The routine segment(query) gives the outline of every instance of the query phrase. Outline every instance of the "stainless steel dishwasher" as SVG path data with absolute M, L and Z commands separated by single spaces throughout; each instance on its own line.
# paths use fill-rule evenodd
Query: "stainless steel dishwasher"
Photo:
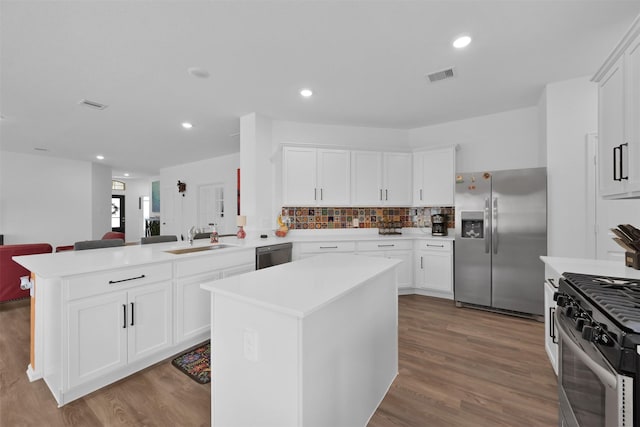
M 292 258 L 292 243 L 281 243 L 283 244 L 278 244 L 260 247 L 256 247 L 256 270 L 265 268 L 285 263 L 291 262 Z

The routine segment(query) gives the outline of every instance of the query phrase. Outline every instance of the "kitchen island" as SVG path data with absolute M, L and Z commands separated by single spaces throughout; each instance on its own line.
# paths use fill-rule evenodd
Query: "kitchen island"
M 230 278 L 203 284 L 203 288 L 211 292 L 212 320 L 212 426 L 365 426 L 398 373 L 396 267 L 401 261 L 356 255 L 324 254 Z
M 43 379 L 60 406 L 154 364 L 206 340 L 209 336 L 210 311 L 208 293 L 200 288 L 201 283 L 255 270 L 255 250 L 252 246 L 227 244 L 211 245 L 206 239 L 192 243 L 176 242 L 129 246 L 13 257 L 15 261 L 31 271 L 35 281 L 31 301 L 31 355 L 27 373 L 31 381 Z

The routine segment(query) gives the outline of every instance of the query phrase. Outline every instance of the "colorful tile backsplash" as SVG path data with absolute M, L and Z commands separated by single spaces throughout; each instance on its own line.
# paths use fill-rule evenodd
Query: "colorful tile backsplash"
M 441 213 L 447 215 L 448 228 L 454 228 L 455 212 L 454 207 L 434 208 L 380 207 L 311 207 L 283 207 L 281 212 L 283 217 L 289 217 L 289 229 L 330 229 L 353 228 L 353 218 L 358 219 L 359 228 L 376 228 L 383 222 L 399 223 L 403 227 L 418 227 L 420 218 L 425 218 L 425 226 L 430 227 L 431 209 L 439 209 Z

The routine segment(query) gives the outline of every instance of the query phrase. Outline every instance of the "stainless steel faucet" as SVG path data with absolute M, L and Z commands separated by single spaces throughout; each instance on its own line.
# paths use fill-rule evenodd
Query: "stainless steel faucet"
M 196 228 L 197 227 L 193 226 L 189 229 L 188 233 L 188 237 L 189 245 L 192 245 L 196 234 Z

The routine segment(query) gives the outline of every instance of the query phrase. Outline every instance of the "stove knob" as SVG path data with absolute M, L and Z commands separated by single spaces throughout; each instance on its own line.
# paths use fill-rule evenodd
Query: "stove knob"
M 608 334 L 604 333 L 598 333 L 594 339 L 594 342 L 601 345 L 608 347 L 610 347 L 614 346 L 614 341 Z
M 570 305 L 565 309 L 565 316 L 569 318 L 574 317 L 575 317 L 576 312 L 575 314 L 574 306 Z
M 558 293 L 557 291 L 555 294 L 554 292 L 554 299 L 557 303 L 558 306 L 563 307 L 566 305 L 567 301 L 566 296 Z
M 576 323 L 575 327 L 577 331 L 582 331 L 584 326 L 585 320 L 584 318 L 578 318 L 576 322 Z
M 594 330 L 592 326 L 584 326 L 584 328 L 582 330 L 582 338 L 588 341 L 593 341 L 594 335 Z

